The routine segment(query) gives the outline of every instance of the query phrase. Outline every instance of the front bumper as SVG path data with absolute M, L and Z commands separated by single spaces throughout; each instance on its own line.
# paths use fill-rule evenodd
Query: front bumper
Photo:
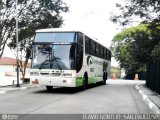
M 45 86 L 50 86 L 65 87 L 76 87 L 76 79 L 72 77 L 49 77 L 35 76 L 31 76 L 30 78 L 31 84 L 37 84 Z

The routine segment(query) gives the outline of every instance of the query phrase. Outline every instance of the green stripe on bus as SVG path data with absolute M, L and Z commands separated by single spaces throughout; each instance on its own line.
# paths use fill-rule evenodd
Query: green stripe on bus
M 82 86 L 83 84 L 83 77 L 77 77 L 76 80 L 76 87 Z
M 83 77 L 77 77 L 76 80 L 76 87 L 82 86 L 83 84 Z M 98 77 L 89 77 L 88 80 L 88 84 L 91 84 L 96 82 L 96 78 Z
M 88 84 L 96 83 L 95 82 L 95 77 L 92 77 L 88 78 Z

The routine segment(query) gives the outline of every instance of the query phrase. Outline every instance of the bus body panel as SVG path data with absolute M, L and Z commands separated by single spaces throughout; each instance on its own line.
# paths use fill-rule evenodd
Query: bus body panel
M 76 74 L 79 76 L 83 76 L 86 71 L 88 74 L 88 84 L 90 84 L 98 82 L 103 81 L 103 72 L 104 64 L 107 64 L 108 68 L 107 66 L 107 70 L 108 74 L 110 74 L 109 69 L 110 71 L 110 64 L 112 64 L 108 61 L 101 58 L 96 57 L 92 55 L 86 54 L 85 53 L 84 57 L 82 69 L 79 71 L 80 72 Z

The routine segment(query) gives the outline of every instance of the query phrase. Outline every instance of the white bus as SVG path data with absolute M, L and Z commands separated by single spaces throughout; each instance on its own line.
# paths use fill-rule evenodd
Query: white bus
M 36 33 L 34 41 L 32 47 L 32 66 L 30 72 L 30 78 L 31 84 L 37 84 L 41 85 L 46 86 L 47 90 L 52 90 L 53 86 L 64 87 L 80 87 L 80 86 L 84 89 L 86 89 L 87 85 L 95 83 L 100 82 L 103 84 L 106 84 L 107 77 L 110 73 L 111 58 L 111 54 L 110 50 L 105 47 L 79 31 L 69 31 L 57 29 L 40 29 L 42 30 L 37 30 Z

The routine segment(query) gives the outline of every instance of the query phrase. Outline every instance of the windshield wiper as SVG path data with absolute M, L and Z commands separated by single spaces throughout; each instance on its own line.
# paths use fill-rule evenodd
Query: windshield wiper
M 44 61 L 44 62 L 40 64 L 39 69 L 47 69 L 43 66 L 48 65 L 50 66 L 50 67 L 46 67 L 49 69 L 51 68 L 51 66 L 50 64 L 52 63 L 48 61 Z

